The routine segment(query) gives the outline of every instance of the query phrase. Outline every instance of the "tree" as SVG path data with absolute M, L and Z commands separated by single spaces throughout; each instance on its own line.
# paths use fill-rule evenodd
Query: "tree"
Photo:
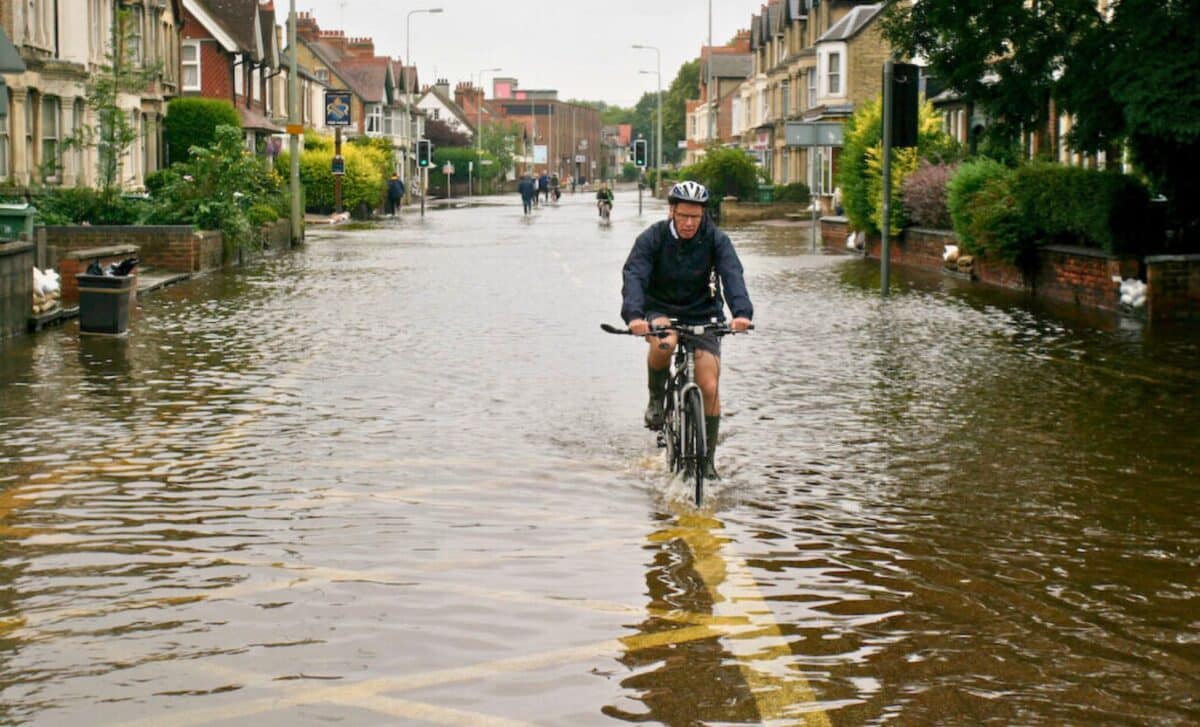
M 132 23 L 132 15 L 128 9 L 121 9 L 116 14 L 111 41 L 105 56 L 106 63 L 91 76 L 87 85 L 88 105 L 98 114 L 99 126 L 98 132 L 86 124 L 78 128 L 69 143 L 82 147 L 97 147 L 99 154 L 99 174 L 101 190 L 108 194 L 114 194 L 119 189 L 123 158 L 138 137 L 127 108 L 119 105 L 123 97 L 140 94 L 160 72 L 160 64 L 143 64 L 134 53 L 135 43 L 141 39 Z
M 698 59 L 682 64 L 670 86 L 664 93 L 663 104 L 663 129 L 664 145 L 663 150 L 664 158 L 673 162 L 678 161 L 681 155 L 677 142 L 687 138 L 687 101 L 699 98 L 698 84 L 700 63 Z
M 1194 244 L 1200 236 L 1200 208 L 1193 203 L 1200 195 L 1200 176 L 1194 173 L 1200 158 L 1200 46 L 1195 39 L 1195 29 L 1200 26 L 1200 3 L 1191 1 L 1119 0 L 1106 16 L 1092 0 L 1005 0 L 924 0 L 918 3 L 892 2 L 884 21 L 884 34 L 902 54 L 925 56 L 934 74 L 968 101 L 981 107 L 995 122 L 998 131 L 1010 137 L 1046 129 L 1051 107 L 1073 118 L 1069 144 L 1081 152 L 1115 151 L 1127 143 L 1136 164 L 1169 200 L 1174 224 Z
M 754 161 L 744 149 L 713 146 L 708 148 L 704 156 L 695 164 L 681 169 L 681 178 L 697 180 L 707 187 L 715 201 L 719 202 L 723 197 L 732 196 L 745 200 L 753 199 L 753 195 L 757 188 L 757 167 Z
M 457 131 L 449 126 L 445 121 L 430 118 L 426 120 L 425 131 L 425 137 L 431 141 L 435 147 L 466 147 L 473 146 L 470 136 L 462 132 Z
M 240 127 L 241 123 L 240 118 L 232 103 L 227 100 L 196 97 L 184 97 L 171 100 L 164 122 L 164 136 L 169 154 L 170 162 L 187 162 L 190 157 L 190 149 L 194 146 L 207 146 L 214 142 L 216 127 L 223 124 Z
M 480 144 L 487 157 L 493 159 L 498 167 L 495 171 L 497 177 L 501 178 L 513 168 L 514 157 L 525 128 L 517 122 L 494 121 L 483 125 Z

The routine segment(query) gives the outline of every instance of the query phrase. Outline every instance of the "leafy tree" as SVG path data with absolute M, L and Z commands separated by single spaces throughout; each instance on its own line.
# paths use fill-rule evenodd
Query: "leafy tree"
M 918 3 L 892 2 L 884 22 L 884 33 L 901 53 L 925 56 L 934 74 L 969 101 L 982 107 L 1008 137 L 1046 129 L 1051 105 L 1073 117 L 1069 143 L 1082 152 L 1114 151 L 1126 143 L 1137 165 L 1169 200 L 1175 226 L 1195 244 L 1200 235 L 1200 176 L 1194 173 L 1200 161 L 1200 47 L 1194 36 L 1200 24 L 1200 3 L 1191 1 L 1121 0 L 1113 4 L 1107 17 L 1093 0 L 1039 0 L 1031 4 L 1023 0 L 924 0 Z
M 186 162 L 189 158 L 189 149 L 194 146 L 207 146 L 214 141 L 216 127 L 222 124 L 240 127 L 241 122 L 237 112 L 232 103 L 227 100 L 195 97 L 184 97 L 171 100 L 164 122 L 164 137 L 173 162 Z
M 138 35 L 133 25 L 131 12 L 127 9 L 119 9 L 115 18 L 112 38 L 105 54 L 105 63 L 90 76 L 86 87 L 88 104 L 98 114 L 99 130 L 86 125 L 77 129 L 69 144 L 81 147 L 97 147 L 99 154 L 99 180 L 102 191 L 114 196 L 120 187 L 123 158 L 138 137 L 127 109 L 119 104 L 123 97 L 140 94 L 161 72 L 161 64 L 145 64 L 137 60 L 133 51 Z
M 680 178 L 699 181 L 708 188 L 712 197 L 718 202 L 726 196 L 732 196 L 742 199 L 752 199 L 758 184 L 757 167 L 753 159 L 744 149 L 719 147 L 714 145 L 708 148 L 705 154 L 696 164 L 686 167 L 680 171 Z
M 484 124 L 481 135 L 480 144 L 487 157 L 495 161 L 495 173 L 501 177 L 513 169 L 515 153 L 520 145 L 524 129 L 521 124 L 514 122 L 497 121 Z
M 687 117 L 686 106 L 688 101 L 697 99 L 699 95 L 698 83 L 700 63 L 698 59 L 682 64 L 670 86 L 664 93 L 663 104 L 663 131 L 664 143 L 663 150 L 664 160 L 675 162 L 683 155 L 676 142 L 687 138 Z
M 473 146 L 472 140 L 467 134 L 454 130 L 445 121 L 429 118 L 426 122 L 425 128 L 426 130 L 425 137 L 431 141 L 435 147 L 466 147 Z

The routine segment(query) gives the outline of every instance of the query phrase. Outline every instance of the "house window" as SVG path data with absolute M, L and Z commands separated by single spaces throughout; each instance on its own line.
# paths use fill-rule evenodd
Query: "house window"
M 8 103 L 8 113 L 6 118 L 0 120 L 0 179 L 6 179 L 10 176 L 9 163 L 9 120 L 12 116 L 12 106 L 11 99 Z
M 35 118 L 34 111 L 35 106 L 38 105 L 39 97 L 36 93 L 30 92 L 27 97 L 24 110 L 25 116 L 25 137 L 24 141 L 25 149 L 25 156 L 26 172 L 32 172 L 36 167 L 36 163 L 34 157 L 34 122 Z
M 83 99 L 76 99 L 72 106 L 71 125 L 68 136 L 73 137 L 85 126 L 85 107 Z M 82 178 L 83 172 L 82 158 L 83 152 L 79 145 L 75 143 L 68 153 L 70 168 L 78 184 Z
M 198 41 L 184 41 L 181 46 L 182 86 L 183 90 L 201 91 L 201 64 L 200 45 Z
M 42 141 L 41 156 L 41 164 L 44 177 L 49 181 L 58 179 L 61 124 L 61 107 L 60 98 L 53 96 L 44 96 L 41 105 L 41 137 Z
M 790 107 L 791 103 L 790 96 L 790 83 L 787 81 L 783 81 L 780 86 L 781 92 L 781 109 L 782 115 L 786 117 L 790 112 Z
M 811 68 L 807 71 L 808 99 L 808 108 L 816 107 L 817 89 L 817 74 L 815 68 Z
M 833 52 L 828 55 L 828 93 L 831 95 L 841 95 L 841 53 Z
M 141 65 L 143 61 L 142 35 L 143 33 L 143 7 L 135 5 L 129 8 L 128 42 L 129 56 L 132 61 L 135 65 Z
M 315 76 L 318 81 L 323 84 L 328 84 L 329 80 L 329 73 L 328 69 L 322 68 L 316 70 Z
M 760 93 L 760 98 L 761 102 L 760 106 L 761 110 L 760 122 L 764 122 L 770 118 L 770 113 L 769 104 L 770 100 L 768 92 L 765 90 Z
M 234 90 L 235 96 L 245 96 L 244 71 L 244 60 L 241 58 L 236 58 L 234 66 Z
M 253 101 L 261 101 L 261 72 L 260 67 L 254 66 L 251 71 L 250 81 L 251 85 L 250 94 Z
M 366 108 L 366 112 L 365 116 L 366 122 L 366 133 L 371 134 L 377 134 L 381 132 L 382 126 L 382 108 L 380 104 L 369 104 Z

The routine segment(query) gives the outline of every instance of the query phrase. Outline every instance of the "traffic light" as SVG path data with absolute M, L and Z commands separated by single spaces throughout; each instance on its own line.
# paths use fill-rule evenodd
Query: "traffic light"
M 919 69 L 917 65 L 902 63 L 894 63 L 891 93 L 892 105 L 891 122 L 892 148 L 901 148 L 916 147 L 918 143 L 919 85 Z
M 418 166 L 422 168 L 429 167 L 431 163 L 432 153 L 432 146 L 429 140 L 422 139 L 417 141 L 417 160 Z
M 643 168 L 647 166 L 647 143 L 645 139 L 638 139 L 634 141 L 634 161 L 636 166 Z

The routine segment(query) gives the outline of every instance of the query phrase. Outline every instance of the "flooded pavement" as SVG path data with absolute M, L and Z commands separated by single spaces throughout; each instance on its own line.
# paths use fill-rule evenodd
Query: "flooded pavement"
M 0 348 L 0 722 L 15 724 L 671 724 L 1188 724 L 1200 721 L 1200 455 L 1200 331 L 1033 307 L 1018 296 L 898 270 L 891 299 L 879 300 L 877 265 L 810 252 L 807 229 L 754 226 L 731 231 L 746 267 L 759 330 L 725 341 L 720 484 L 708 508 L 695 512 L 639 423 L 644 399 L 644 343 L 600 333 L 599 322 L 618 323 L 620 267 L 635 234 L 662 210 L 623 193 L 606 228 L 582 194 L 523 219 L 519 204 L 438 211 L 368 231 L 311 230 L 307 248 L 239 272 L 207 276 L 143 298 L 126 340 L 80 338 L 74 322 Z

